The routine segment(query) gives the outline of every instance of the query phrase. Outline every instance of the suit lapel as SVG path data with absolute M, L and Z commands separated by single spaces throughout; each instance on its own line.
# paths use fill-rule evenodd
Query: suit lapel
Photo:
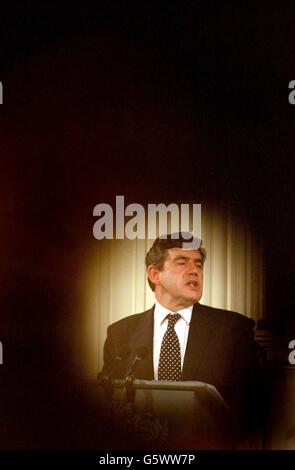
M 132 363 L 136 355 L 137 350 L 143 346 L 147 348 L 148 352 L 147 356 L 139 363 L 135 373 L 135 378 L 150 380 L 154 380 L 153 359 L 153 339 L 154 317 L 154 306 L 153 308 L 143 313 L 142 317 L 138 323 L 138 325 L 132 338 L 132 343 L 131 345 L 132 351 L 130 363 Z
M 210 332 L 212 331 L 212 327 L 210 323 L 210 318 L 201 304 L 196 304 L 193 309 L 187 344 L 182 373 L 181 380 L 187 381 L 190 380 L 194 380 L 204 352 L 210 337 Z

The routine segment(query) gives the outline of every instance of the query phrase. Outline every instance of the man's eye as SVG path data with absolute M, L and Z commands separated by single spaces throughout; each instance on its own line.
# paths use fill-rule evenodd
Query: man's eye
M 178 261 L 177 264 L 179 265 L 183 265 L 186 263 L 183 261 Z

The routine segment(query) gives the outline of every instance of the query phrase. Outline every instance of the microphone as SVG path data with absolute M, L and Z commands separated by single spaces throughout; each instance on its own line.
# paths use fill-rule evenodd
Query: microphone
M 102 383 L 110 382 L 114 377 L 116 373 L 120 363 L 124 360 L 128 358 L 130 351 L 128 348 L 122 348 L 120 352 L 115 356 L 108 370 L 105 374 L 102 372 L 98 373 L 97 379 Z
M 134 375 L 139 363 L 147 356 L 148 352 L 148 348 L 145 346 L 141 346 L 136 349 L 136 354 L 134 359 L 129 370 L 125 379 L 126 401 L 126 402 L 131 408 L 133 411 L 133 408 L 135 400 L 135 389 L 133 385 L 134 377 Z
M 148 349 L 147 346 L 141 346 L 136 349 L 136 355 L 126 376 L 126 380 L 132 380 L 134 377 L 134 373 L 137 368 L 139 363 L 146 357 L 148 353 Z

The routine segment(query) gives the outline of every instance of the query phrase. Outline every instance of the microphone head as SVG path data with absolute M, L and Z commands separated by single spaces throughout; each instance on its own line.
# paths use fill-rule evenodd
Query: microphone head
M 123 360 L 127 359 L 130 354 L 130 349 L 126 347 L 122 348 L 121 349 L 118 353 L 116 357 L 116 360 Z
M 148 347 L 144 345 L 139 347 L 136 350 L 136 356 L 141 360 L 145 359 L 146 355 L 147 357 L 148 351 Z
M 131 366 L 126 376 L 126 378 L 127 380 L 132 378 L 132 381 L 134 377 L 133 376 L 135 371 L 138 366 L 138 363 L 146 357 L 148 353 L 149 349 L 147 346 L 143 345 L 135 349 L 135 357 Z

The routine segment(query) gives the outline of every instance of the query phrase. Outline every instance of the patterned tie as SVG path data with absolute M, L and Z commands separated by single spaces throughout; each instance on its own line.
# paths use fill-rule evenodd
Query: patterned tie
M 171 314 L 171 313 L 165 318 L 168 318 L 168 326 L 162 341 L 160 355 L 158 371 L 158 380 L 180 381 L 181 375 L 181 361 L 180 346 L 178 337 L 175 331 L 174 326 L 181 316 L 179 313 Z

